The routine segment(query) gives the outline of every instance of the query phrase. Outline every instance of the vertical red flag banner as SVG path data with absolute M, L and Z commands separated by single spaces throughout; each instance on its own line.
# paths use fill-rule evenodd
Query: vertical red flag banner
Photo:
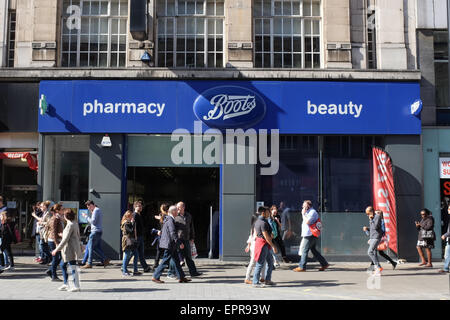
M 397 215 L 394 184 L 393 167 L 391 158 L 385 151 L 374 146 L 372 150 L 373 158 L 373 205 L 375 209 L 383 211 L 384 220 L 386 229 L 386 233 L 388 240 L 388 247 L 398 255 Z

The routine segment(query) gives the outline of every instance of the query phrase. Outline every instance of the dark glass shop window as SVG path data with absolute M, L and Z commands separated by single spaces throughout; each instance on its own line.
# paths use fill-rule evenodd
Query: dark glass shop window
M 381 137 L 349 136 L 325 136 L 323 150 L 323 205 L 322 210 L 325 212 L 362 212 L 372 201 L 371 175 L 372 165 L 372 145 L 381 146 Z

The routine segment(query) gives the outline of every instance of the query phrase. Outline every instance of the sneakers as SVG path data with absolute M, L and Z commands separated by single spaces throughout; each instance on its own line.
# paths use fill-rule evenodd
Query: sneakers
M 126 278 L 133 277 L 133 274 L 132 274 L 128 272 L 124 273 L 122 273 L 122 278 Z
M 274 269 L 281 267 L 279 266 L 281 265 L 277 262 L 275 262 L 274 265 Z
M 79 287 L 74 287 L 68 290 L 70 292 L 77 292 L 81 291 Z
M 328 264 L 324 266 L 323 265 L 320 269 L 319 267 L 319 271 L 323 271 L 327 269 L 328 267 L 329 269 L 329 264 Z
M 92 268 L 92 265 L 87 263 L 85 265 L 80 267 L 80 269 L 88 269 Z
M 178 278 L 174 275 L 168 274 L 167 277 L 168 279 L 177 280 Z
M 265 286 L 261 283 L 255 283 L 257 284 L 252 284 L 252 287 L 257 288 L 262 288 Z
M 69 288 L 68 285 L 64 284 L 57 289 L 60 291 L 68 291 Z
M 305 272 L 306 270 L 299 267 L 297 267 L 292 270 L 295 272 Z
M 376 269 L 375 267 L 374 275 L 381 275 L 381 273 L 383 270 L 383 268 L 381 267 L 377 267 Z
M 247 284 L 252 284 L 252 281 L 247 279 L 245 279 L 244 283 Z

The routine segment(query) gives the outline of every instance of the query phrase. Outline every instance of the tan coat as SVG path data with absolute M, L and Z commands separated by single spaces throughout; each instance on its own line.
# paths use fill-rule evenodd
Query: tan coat
M 82 258 L 82 252 L 81 247 L 80 234 L 78 224 L 68 220 L 66 226 L 63 231 L 63 235 L 62 239 L 60 243 L 55 250 L 61 251 L 62 258 L 64 262 L 74 261 Z

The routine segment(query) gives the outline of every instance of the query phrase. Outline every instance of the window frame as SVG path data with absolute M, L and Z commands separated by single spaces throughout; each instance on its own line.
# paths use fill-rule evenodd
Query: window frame
M 305 15 L 304 4 L 305 0 L 260 0 L 262 6 L 260 15 L 256 15 L 256 11 L 255 2 L 252 11 L 252 18 L 254 49 L 253 54 L 254 64 L 255 68 L 280 68 L 284 69 L 288 68 L 307 69 L 319 69 L 323 68 L 323 18 L 322 0 L 309 0 L 310 8 L 309 15 Z M 290 14 L 283 14 L 283 5 L 280 13 L 276 13 L 276 3 L 288 3 L 291 5 Z M 281 19 L 281 33 L 274 34 L 275 19 Z M 274 38 L 281 37 L 280 50 L 275 52 L 275 47 Z M 313 2 L 319 2 L 319 15 L 313 15 Z M 294 51 L 294 39 L 300 37 L 300 51 Z M 284 33 L 284 29 L 285 19 L 290 20 L 290 33 Z M 286 38 L 290 38 L 290 50 L 284 50 L 284 42 Z M 300 20 L 300 33 L 295 33 L 295 20 Z M 264 4 L 270 1 L 270 15 L 267 15 L 264 8 Z M 265 32 L 264 20 L 269 20 L 269 34 Z M 309 35 L 305 31 L 305 21 L 311 23 Z M 306 38 L 311 39 L 310 50 L 306 53 Z M 257 37 L 261 37 L 261 51 L 257 51 Z M 269 37 L 269 51 L 265 50 L 265 41 L 264 37 Z M 295 55 L 300 55 L 300 66 L 295 66 Z M 318 51 L 314 51 L 314 39 L 318 37 Z M 281 66 L 276 63 L 275 58 L 276 54 L 281 56 Z M 257 33 L 258 27 L 257 20 L 261 20 L 261 33 Z M 299 10 L 296 15 L 293 8 L 296 2 L 299 6 Z M 270 61 L 268 66 L 265 62 L 265 56 L 270 55 Z M 285 55 L 290 56 L 290 64 L 285 63 Z M 257 55 L 261 55 L 261 65 L 257 64 Z M 318 32 L 314 32 L 315 26 L 315 22 L 318 22 Z M 318 56 L 318 65 L 315 67 L 315 56 Z M 308 66 L 306 60 L 308 54 L 310 59 Z

